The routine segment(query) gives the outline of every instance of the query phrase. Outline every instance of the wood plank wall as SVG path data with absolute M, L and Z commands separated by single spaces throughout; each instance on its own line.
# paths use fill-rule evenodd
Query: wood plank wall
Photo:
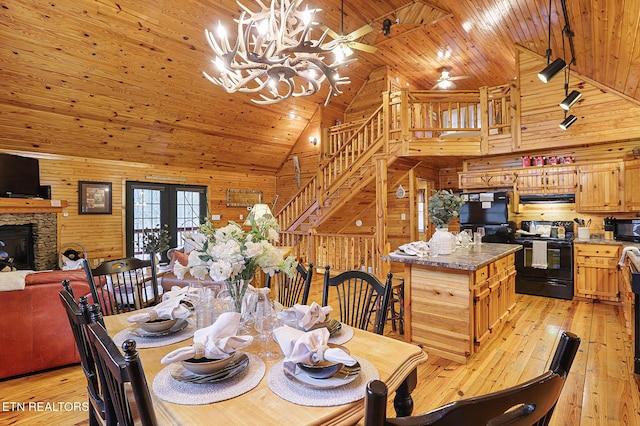
M 387 67 L 382 67 L 372 71 L 367 80 L 360 89 L 345 112 L 345 123 L 368 118 L 382 103 L 382 93 L 389 90 L 389 79 Z
M 640 103 L 591 80 L 572 72 L 570 76 L 569 92 L 579 90 L 583 96 L 568 112 L 579 118 L 567 131 L 560 130 L 559 125 L 565 117 L 563 111 L 558 105 L 565 97 L 563 72 L 557 75 L 546 84 L 539 81 L 537 74 L 547 63 L 537 55 L 518 47 L 516 55 L 519 88 L 521 99 L 521 111 L 520 115 L 521 125 L 521 150 L 544 149 L 555 149 L 560 146 L 564 147 L 640 138 Z
M 267 201 L 273 200 L 275 193 L 275 177 L 271 175 L 194 170 L 189 171 L 168 167 L 126 162 L 106 161 L 69 157 L 40 158 L 41 185 L 50 185 L 53 199 L 68 201 L 68 205 L 59 216 L 59 245 L 75 242 L 81 243 L 86 249 L 91 260 L 102 259 L 117 259 L 125 256 L 125 181 L 138 181 L 192 185 L 203 185 L 208 187 L 209 214 L 221 214 L 220 225 L 225 225 L 228 220 L 239 220 L 240 215 L 247 216 L 246 207 L 226 207 L 226 189 L 231 188 L 263 191 L 263 200 Z M 112 215 L 78 215 L 78 184 L 79 180 L 107 182 L 112 182 Z M 10 152 L 18 155 L 33 156 L 27 153 Z

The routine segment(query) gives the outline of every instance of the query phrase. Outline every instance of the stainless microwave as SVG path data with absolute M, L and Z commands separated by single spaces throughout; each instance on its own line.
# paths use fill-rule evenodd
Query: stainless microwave
M 616 219 L 614 227 L 614 237 L 616 240 L 625 241 L 640 242 L 640 219 Z

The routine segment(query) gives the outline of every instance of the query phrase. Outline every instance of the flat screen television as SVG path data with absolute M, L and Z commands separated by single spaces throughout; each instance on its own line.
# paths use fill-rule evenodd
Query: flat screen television
M 0 197 L 7 197 L 26 198 L 37 197 L 40 184 L 39 171 L 39 162 L 37 159 L 8 154 L 0 153 Z

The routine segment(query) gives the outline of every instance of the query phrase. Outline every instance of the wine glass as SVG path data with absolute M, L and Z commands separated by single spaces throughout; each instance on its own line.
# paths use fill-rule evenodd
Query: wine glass
M 186 297 L 194 306 L 194 307 L 198 305 L 204 296 L 204 291 L 202 283 L 198 280 L 199 281 L 189 282 L 188 289 Z
M 264 347 L 259 353 L 259 355 L 267 359 L 274 359 L 278 357 L 279 353 L 270 350 L 270 341 L 271 341 L 274 329 L 278 326 L 278 319 L 272 300 L 267 300 L 256 307 L 254 326 L 259 335 L 256 337 L 264 342 Z

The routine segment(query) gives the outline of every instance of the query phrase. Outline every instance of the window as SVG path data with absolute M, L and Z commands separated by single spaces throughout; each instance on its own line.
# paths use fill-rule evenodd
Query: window
M 127 202 L 126 206 L 127 230 L 126 244 L 128 257 L 134 256 L 141 258 L 147 257 L 142 248 L 144 230 L 160 228 L 167 224 L 170 236 L 170 247 L 180 247 L 183 243 L 183 231 L 196 231 L 207 216 L 206 187 L 136 182 L 127 182 Z

